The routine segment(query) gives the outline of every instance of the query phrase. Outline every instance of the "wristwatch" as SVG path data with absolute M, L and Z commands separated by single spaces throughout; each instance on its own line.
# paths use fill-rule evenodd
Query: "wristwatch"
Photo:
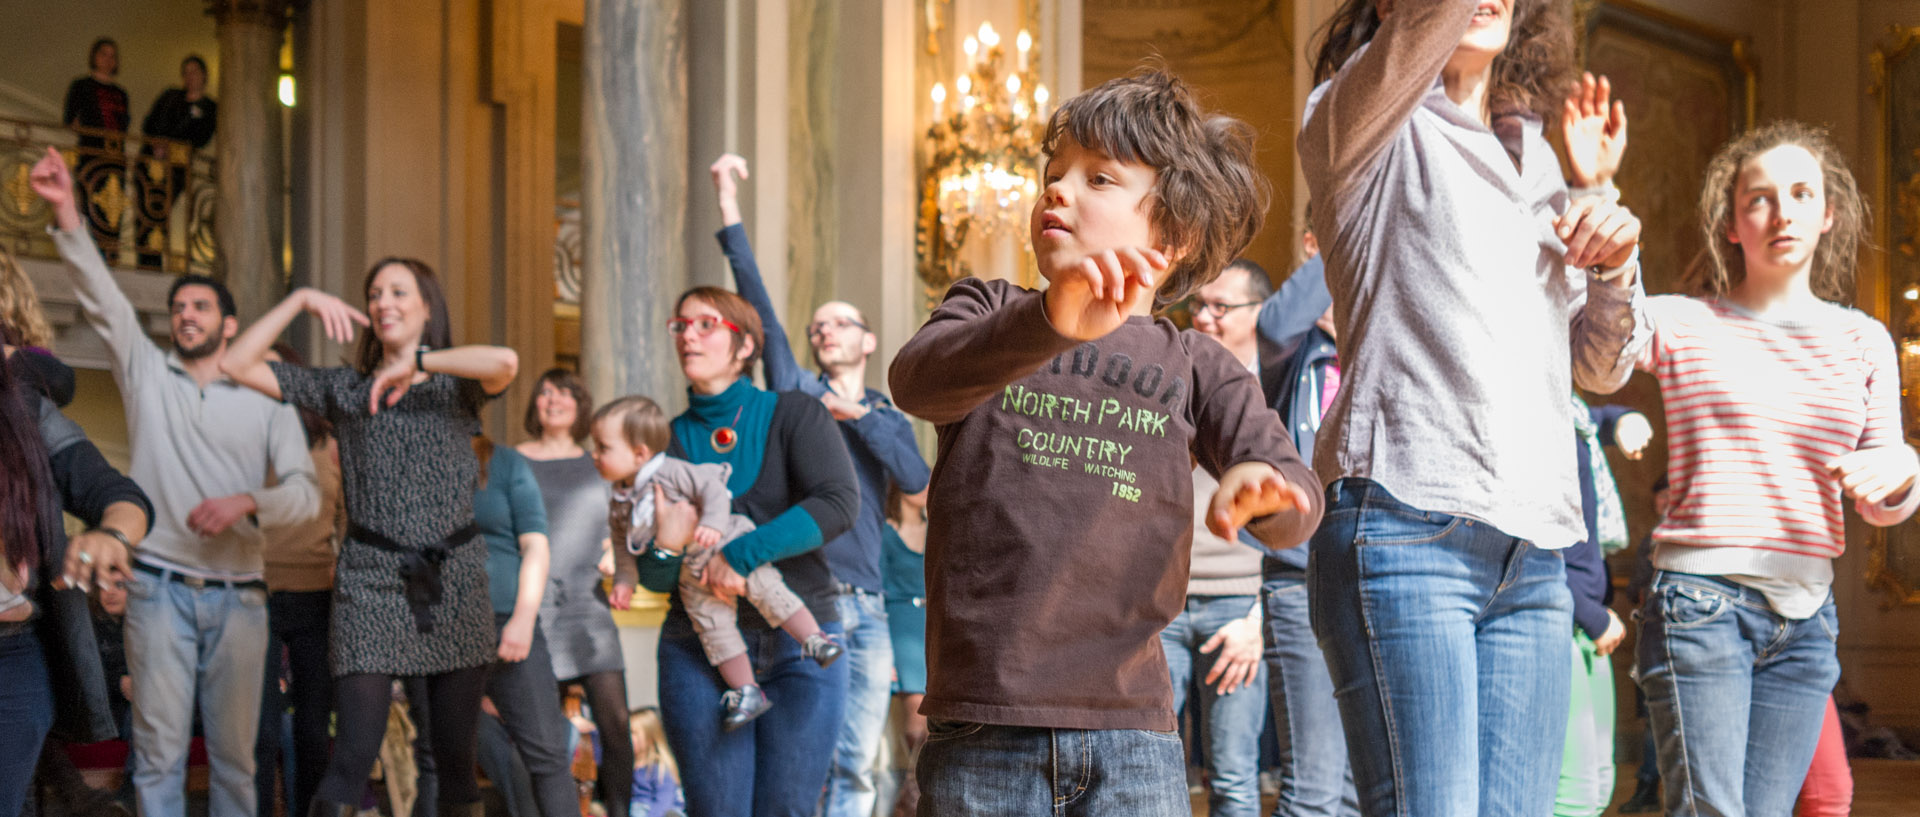
M 421 372 L 425 372 L 424 363 L 424 354 L 431 351 L 431 347 L 425 344 L 421 344 L 416 347 L 415 361 L 416 365 L 416 371 Z

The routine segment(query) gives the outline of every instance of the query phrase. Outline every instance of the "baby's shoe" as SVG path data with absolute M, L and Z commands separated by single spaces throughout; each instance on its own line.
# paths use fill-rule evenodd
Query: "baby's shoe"
M 813 659 L 822 668 L 828 667 L 844 653 L 844 649 L 830 636 L 820 632 L 815 632 L 807 637 L 803 644 L 803 654 L 807 657 Z
M 771 709 L 772 705 L 758 685 L 749 684 L 738 688 L 728 690 L 722 697 L 722 702 L 725 707 L 723 726 L 726 731 L 732 731 L 750 722 Z

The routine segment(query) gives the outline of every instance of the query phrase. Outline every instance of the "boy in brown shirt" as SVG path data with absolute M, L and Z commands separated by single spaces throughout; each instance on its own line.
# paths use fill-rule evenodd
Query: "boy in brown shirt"
M 1041 293 L 998 281 L 962 280 L 893 362 L 889 380 L 899 408 L 938 424 L 939 456 L 931 484 L 927 557 L 930 739 L 918 762 L 922 814 L 1088 813 L 1154 816 L 1190 814 L 1168 672 L 1157 636 L 1179 613 L 1186 594 L 1193 505 L 1191 467 L 1196 460 L 1222 483 L 1209 505 L 1208 526 L 1225 537 L 1244 524 L 1260 539 L 1282 547 L 1307 539 L 1320 517 L 1321 498 L 1313 472 L 1302 463 L 1277 415 L 1265 406 L 1252 375 L 1215 341 L 1151 315 L 1212 279 L 1246 245 L 1263 221 L 1268 185 L 1253 167 L 1251 141 L 1244 123 L 1200 111 L 1187 86 L 1160 69 L 1105 83 L 1068 101 L 1052 115 L 1045 139 L 1045 185 L 1030 224 L 1037 266 L 1051 286 Z

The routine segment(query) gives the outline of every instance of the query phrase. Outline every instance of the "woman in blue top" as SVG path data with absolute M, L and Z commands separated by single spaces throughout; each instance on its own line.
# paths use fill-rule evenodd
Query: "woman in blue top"
M 763 348 L 764 338 L 756 311 L 735 293 L 704 286 L 682 294 L 668 328 L 689 387 L 689 409 L 673 421 L 669 455 L 697 463 L 730 463 L 732 510 L 755 521 L 757 529 L 726 544 L 708 566 L 703 580 L 719 594 L 738 594 L 744 587 L 743 576 L 762 563 L 772 562 L 828 634 L 840 635 L 836 584 L 818 548 L 848 528 L 858 507 L 858 488 L 851 461 L 830 414 L 817 400 L 795 393 L 776 394 L 755 388 L 746 375 Z M 705 817 L 810 815 L 820 799 L 842 714 L 848 678 L 844 661 L 824 669 L 803 655 L 799 644 L 768 625 L 750 605 L 740 606 L 738 626 L 754 661 L 759 686 L 780 706 L 744 727 L 726 733 L 716 717 L 726 685 L 706 659 L 676 590 L 679 558 L 656 548 L 637 557 L 640 585 L 672 596 L 659 647 L 661 709 L 670 744 L 678 756 L 701 759 L 687 768 L 683 781 L 690 813 Z M 693 508 L 685 503 L 661 503 L 657 542 L 678 545 L 691 538 Z
M 513 449 L 497 447 L 485 434 L 473 437 L 473 447 L 483 479 L 474 496 L 474 519 L 487 545 L 486 569 L 493 613 L 500 637 L 496 660 L 490 669 L 486 689 L 532 780 L 532 795 L 541 813 L 550 817 L 573 814 L 579 807 L 569 764 L 568 737 L 569 723 L 560 706 L 550 654 L 543 633 L 536 625 L 545 590 L 550 559 L 547 518 L 541 489 L 525 457 Z M 423 781 L 422 796 L 433 788 Z M 430 743 L 422 739 L 415 749 Z

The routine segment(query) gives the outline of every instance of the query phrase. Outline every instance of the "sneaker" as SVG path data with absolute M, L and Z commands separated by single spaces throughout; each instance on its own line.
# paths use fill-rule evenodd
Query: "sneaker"
M 728 690 L 721 698 L 725 711 L 723 726 L 726 731 L 733 731 L 757 718 L 772 708 L 772 704 L 757 685 L 750 684 L 742 687 Z
M 807 637 L 803 644 L 803 654 L 807 657 L 812 659 L 822 668 L 828 667 L 844 653 L 844 648 L 840 645 L 830 636 L 819 632 L 815 632 Z

